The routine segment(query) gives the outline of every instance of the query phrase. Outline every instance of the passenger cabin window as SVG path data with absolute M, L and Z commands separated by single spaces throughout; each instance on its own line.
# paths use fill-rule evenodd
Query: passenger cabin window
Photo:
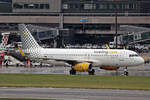
M 138 55 L 136 54 L 130 54 L 129 57 L 138 57 Z

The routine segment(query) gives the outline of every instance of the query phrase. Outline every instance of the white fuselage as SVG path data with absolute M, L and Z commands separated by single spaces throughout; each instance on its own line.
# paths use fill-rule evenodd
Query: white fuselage
M 110 50 L 106 49 L 56 49 L 40 48 L 39 50 L 39 47 L 36 51 L 36 49 L 32 50 L 35 52 L 30 53 L 29 57 L 34 59 L 35 58 L 42 58 L 51 60 L 62 61 L 67 61 L 84 62 L 90 62 L 94 65 L 92 66 L 114 66 L 118 67 L 133 66 L 139 65 L 144 63 L 144 59 L 137 55 L 137 53 L 129 50 L 124 50 L 114 49 Z M 25 51 L 28 52 L 28 50 Z

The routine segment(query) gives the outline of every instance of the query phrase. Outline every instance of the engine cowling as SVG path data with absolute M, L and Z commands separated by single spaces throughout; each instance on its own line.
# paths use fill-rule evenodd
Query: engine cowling
M 87 72 L 92 69 L 92 64 L 90 63 L 84 62 L 86 63 L 79 63 L 75 65 L 74 66 L 74 70 L 76 71 L 83 72 Z
M 109 70 L 117 70 L 119 68 L 115 66 L 103 66 L 99 68 L 102 68 L 100 69 Z

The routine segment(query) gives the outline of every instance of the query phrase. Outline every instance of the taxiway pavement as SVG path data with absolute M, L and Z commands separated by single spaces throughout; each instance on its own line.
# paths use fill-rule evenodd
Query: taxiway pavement
M 68 100 L 149 100 L 150 96 L 150 91 L 138 90 L 120 90 L 102 89 L 81 89 L 63 88 L 35 88 L 31 87 L 25 88 L 7 87 L 0 87 L 0 98 L 44 98 L 42 99 L 47 98 L 61 99 Z

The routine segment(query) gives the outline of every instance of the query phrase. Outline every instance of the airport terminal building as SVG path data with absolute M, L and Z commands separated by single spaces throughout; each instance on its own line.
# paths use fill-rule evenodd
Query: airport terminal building
M 112 41 L 115 34 L 116 24 L 116 13 L 117 15 L 117 22 L 118 34 L 121 34 L 120 29 L 120 25 L 131 25 L 144 26 L 149 27 L 150 25 L 150 5 L 149 7 L 150 1 L 148 0 L 0 0 L 0 31 L 7 31 L 5 30 L 16 31 L 17 29 L 17 24 L 20 23 L 32 24 L 37 25 L 58 28 L 62 30 L 68 30 L 67 32 L 74 35 L 74 39 L 73 43 L 79 42 L 79 41 L 84 44 L 84 43 L 89 42 L 94 44 L 97 43 L 101 43 L 105 42 Z M 65 40 L 68 41 L 73 40 L 71 39 L 69 40 Z M 6 8 L 7 6 L 7 9 L 3 9 Z M 95 40 L 90 39 L 92 38 Z M 118 2 L 113 2 L 116 1 Z

